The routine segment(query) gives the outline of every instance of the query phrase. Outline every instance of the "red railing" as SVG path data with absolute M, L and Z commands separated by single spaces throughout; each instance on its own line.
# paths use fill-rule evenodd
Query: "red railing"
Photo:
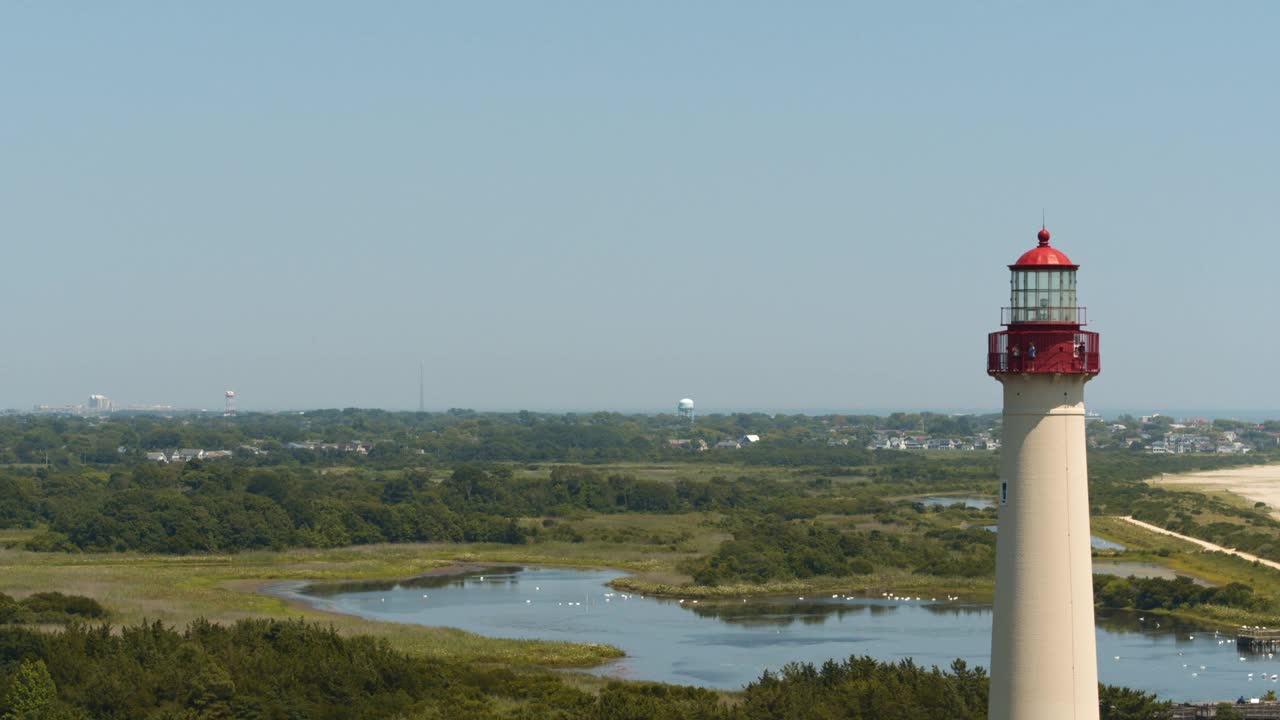
M 1060 374 L 1064 373 L 1096 375 L 1100 372 L 1099 338 L 1098 333 L 1070 329 L 1056 330 L 1050 329 L 1022 330 L 1014 329 L 989 334 L 988 375 L 1012 373 Z
M 1026 323 L 1045 323 L 1087 325 L 1087 307 L 1053 307 L 1046 306 L 1042 307 L 1001 307 L 1001 325 L 1007 325 Z

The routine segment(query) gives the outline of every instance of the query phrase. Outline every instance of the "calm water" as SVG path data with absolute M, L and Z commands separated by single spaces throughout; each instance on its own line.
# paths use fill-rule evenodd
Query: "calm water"
M 934 506 L 949 507 L 955 504 L 960 504 L 967 508 L 986 509 L 994 506 L 994 500 L 987 498 L 964 496 L 929 496 L 917 498 L 913 500 L 927 506 Z
M 922 599 L 908 602 L 861 598 L 754 599 L 714 603 L 626 597 L 604 585 L 622 574 L 616 571 L 500 568 L 456 576 L 415 579 L 395 585 L 370 583 L 302 588 L 297 583 L 275 586 L 273 593 L 305 599 L 322 608 L 383 621 L 450 626 L 489 636 L 608 643 L 623 649 L 629 657 L 592 671 L 607 676 L 736 689 L 757 678 L 766 669 L 776 669 L 791 661 L 819 662 L 866 654 L 885 661 L 911 657 L 919 664 L 947 667 L 954 658 L 989 667 L 990 606 L 971 602 Z M 1136 615 L 1119 613 L 1098 617 L 1099 678 L 1104 682 L 1152 691 L 1169 700 L 1210 700 L 1259 695 L 1280 685 L 1269 677 L 1280 672 L 1280 657 L 1238 655 L 1232 638 L 1219 637 L 1192 624 Z
M 1090 535 L 1090 540 L 1091 548 L 1099 550 L 1124 550 L 1126 546 L 1095 536 Z M 993 532 L 998 532 L 998 525 L 991 525 L 987 526 L 983 526 L 983 529 Z

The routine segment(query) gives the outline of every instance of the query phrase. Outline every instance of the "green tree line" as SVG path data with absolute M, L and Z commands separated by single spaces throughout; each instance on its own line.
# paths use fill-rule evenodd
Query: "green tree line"
M 986 717 L 988 680 L 984 671 L 956 660 L 948 670 L 925 669 L 908 660 L 886 663 L 862 656 L 821 664 L 790 664 L 774 674 L 768 671 L 732 699 L 705 689 L 644 683 L 611 682 L 594 693 L 553 673 L 461 664 L 410 656 L 390 649 L 382 639 L 339 636 L 333 629 L 297 621 L 245 620 L 226 626 L 199 621 L 181 630 L 156 622 L 118 628 L 74 624 L 59 632 L 45 633 L 18 627 L 0 627 L 0 718 L 19 720 L 194 720 L 236 718 L 259 720 L 397 718 L 413 719 L 610 720 L 810 720 L 817 718 L 896 720 L 979 720 Z M 1168 706 L 1143 693 L 1104 686 L 1101 690 L 1103 720 L 1160 720 L 1168 717 Z

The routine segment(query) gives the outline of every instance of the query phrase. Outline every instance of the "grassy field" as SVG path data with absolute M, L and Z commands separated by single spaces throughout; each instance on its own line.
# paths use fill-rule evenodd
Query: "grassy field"
M 501 564 L 613 568 L 635 573 L 651 581 L 678 583 L 688 580 L 673 569 L 681 560 L 709 552 L 726 536 L 715 526 L 720 517 L 709 512 L 678 515 L 594 515 L 570 523 L 587 538 L 582 542 L 546 542 L 529 545 L 477 544 L 412 544 L 363 546 L 331 550 L 297 549 L 288 551 L 196 556 L 34 553 L 15 549 L 0 550 L 0 591 L 19 596 L 42 591 L 57 591 L 96 598 L 111 611 L 114 624 L 156 619 L 180 626 L 200 617 L 223 623 L 246 617 L 308 618 L 332 624 L 343 634 L 366 634 L 387 638 L 395 647 L 412 653 L 468 661 L 565 667 L 593 665 L 622 655 L 618 649 L 604 645 L 491 639 L 453 629 L 382 623 L 319 611 L 259 592 L 264 586 L 283 581 L 397 579 L 474 564 Z M 40 530 L 0 530 L 0 546 L 15 546 Z
M 1116 517 L 1096 517 L 1091 517 L 1091 532 L 1095 535 L 1124 546 L 1126 559 L 1161 561 L 1174 554 L 1197 553 L 1201 550 L 1198 546 L 1180 539 L 1152 532 Z
M 246 617 L 308 618 L 332 625 L 344 634 L 362 634 L 386 638 L 394 647 L 420 655 L 474 662 L 567 667 L 597 664 L 623 654 L 615 648 L 597 644 L 491 639 L 449 628 L 435 628 L 374 622 L 347 616 L 324 613 L 257 592 L 262 587 L 275 581 L 326 579 L 338 580 L 410 577 L 457 564 L 457 548 L 423 545 L 358 547 L 328 551 L 306 550 L 221 556 L 156 556 L 125 554 L 79 555 L 49 554 L 10 550 L 0 551 L 0 574 L 4 591 L 14 596 L 49 590 L 92 597 L 103 603 L 112 613 L 112 622 L 122 624 L 148 619 L 181 626 L 200 617 L 223 623 Z
M 281 581 L 388 579 L 411 577 L 465 564 L 501 564 L 615 568 L 631 574 L 619 584 L 642 594 L 709 598 L 769 594 L 804 594 L 897 591 L 926 595 L 962 591 L 968 599 L 989 598 L 991 580 L 941 578 L 904 573 L 850 578 L 817 578 L 805 581 L 710 588 L 686 586 L 690 579 L 676 569 L 681 561 L 711 552 L 727 536 L 719 526 L 720 516 L 711 512 L 676 515 L 619 514 L 589 516 L 568 522 L 585 537 L 584 542 L 545 542 L 528 545 L 469 544 L 374 545 L 331 550 L 301 549 L 228 555 L 180 556 L 128 554 L 73 554 L 35 553 L 14 549 L 0 550 L 0 589 L 14 596 L 49 590 L 93 597 L 110 609 L 114 623 L 131 623 L 146 619 L 181 625 L 201 617 L 222 623 L 252 616 L 314 619 L 333 624 L 341 633 L 386 637 L 395 647 L 418 654 L 481 662 L 559 666 L 587 666 L 621 655 L 617 649 L 599 645 L 489 639 L 452 629 L 381 623 L 322 612 L 258 592 L 266 585 Z M 33 534 L 35 530 L 9 530 L 0 535 L 0 543 L 13 544 Z

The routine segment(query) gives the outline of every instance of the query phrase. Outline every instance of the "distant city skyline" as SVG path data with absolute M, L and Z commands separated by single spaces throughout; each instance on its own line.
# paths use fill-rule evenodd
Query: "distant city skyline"
M 998 408 L 1001 389 L 984 373 L 985 343 L 1009 300 L 1007 265 L 1034 244 L 1044 208 L 1054 244 L 1081 265 L 1079 297 L 1104 340 L 1102 374 L 1088 386 L 1091 408 L 1280 408 L 1273 374 L 1280 336 L 1265 327 L 1277 300 L 1274 201 L 1280 182 L 1280 98 L 1270 91 L 1278 6 L 1258 1 L 1215 6 L 1186 2 L 997 6 L 695 3 L 379 4 L 286 0 L 263 5 L 9 3 L 0 8 L 0 77 L 8 110 L 0 119 L 0 231 L 9 241 L 3 292 L 9 341 L 0 365 L 0 407 L 77 403 L 98 392 L 118 401 L 221 410 L 225 388 L 237 390 L 240 410 L 345 407 L 417 408 L 420 364 L 424 408 L 661 408 L 689 395 L 699 408 Z

